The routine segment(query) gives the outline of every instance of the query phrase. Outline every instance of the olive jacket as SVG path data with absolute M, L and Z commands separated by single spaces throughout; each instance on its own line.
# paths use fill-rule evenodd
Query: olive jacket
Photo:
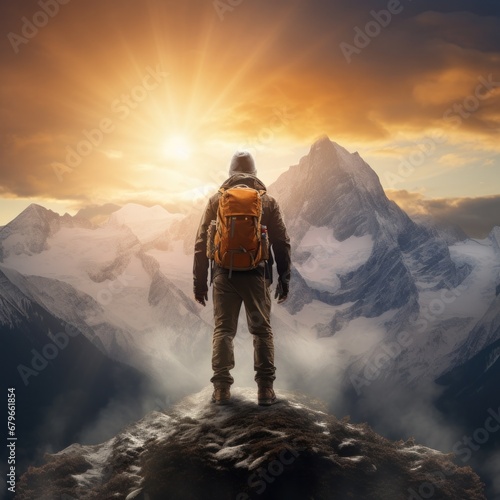
M 262 197 L 263 210 L 261 223 L 267 226 L 268 235 L 270 246 L 270 258 L 266 264 L 262 263 L 255 270 L 247 271 L 231 271 L 242 273 L 262 273 L 272 284 L 272 266 L 275 261 L 279 278 L 287 294 L 290 279 L 291 267 L 291 257 L 290 242 L 280 209 L 276 200 L 266 193 Z M 208 279 L 209 261 L 206 253 L 208 228 L 212 220 L 216 220 L 219 200 L 219 193 L 215 193 L 209 200 L 207 204 L 199 226 L 195 242 L 193 271 L 194 287 L 195 294 L 204 295 L 208 290 Z M 237 173 L 225 181 L 221 187 L 226 189 L 239 184 L 243 184 L 254 189 L 265 190 L 265 185 L 255 176 L 245 173 Z M 214 278 L 218 273 L 228 273 L 228 270 L 215 265 L 213 273 Z

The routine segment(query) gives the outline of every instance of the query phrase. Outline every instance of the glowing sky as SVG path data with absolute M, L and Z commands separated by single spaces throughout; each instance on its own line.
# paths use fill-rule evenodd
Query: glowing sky
M 9 221 L 32 201 L 62 213 L 94 204 L 136 202 L 169 206 L 205 194 L 224 179 L 230 157 L 236 149 L 246 148 L 255 154 L 261 179 L 268 184 L 304 155 L 316 137 L 325 134 L 351 151 L 358 151 L 375 170 L 390 195 L 410 211 L 432 212 L 435 207 L 452 218 L 466 207 L 478 216 L 500 225 L 500 174 L 500 4 L 492 0 L 414 1 L 406 0 L 338 2 L 313 0 L 174 0 L 27 0 L 2 6 L 0 141 L 0 225 Z

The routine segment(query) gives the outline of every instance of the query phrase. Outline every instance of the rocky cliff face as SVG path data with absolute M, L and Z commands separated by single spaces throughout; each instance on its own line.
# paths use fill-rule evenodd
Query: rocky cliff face
M 93 428 L 105 413 L 115 406 L 122 405 L 130 410 L 130 415 L 123 411 L 124 421 L 133 421 L 141 415 L 141 402 L 151 387 L 150 380 L 136 370 L 106 356 L 99 348 L 100 341 L 87 338 L 83 332 L 35 300 L 36 291 L 25 278 L 14 271 L 3 269 L 0 265 L 0 336 L 2 344 L 2 356 L 0 366 L 0 379 L 5 388 L 14 387 L 16 395 L 16 431 L 22 438 L 17 443 L 16 466 L 19 473 L 36 460 L 46 449 L 60 449 L 71 443 L 86 430 Z M 4 448 L 0 453 L 0 472 L 5 479 L 7 461 Z M 121 426 L 118 417 L 113 423 L 110 418 L 108 424 L 115 427 L 115 433 Z
M 294 261 L 313 293 L 308 293 L 302 283 L 297 293 L 301 296 L 309 295 L 331 305 L 352 304 L 334 317 L 330 325 L 317 325 L 322 336 L 337 332 L 347 322 L 360 316 L 376 317 L 387 311 L 405 308 L 407 317 L 418 312 L 418 284 L 433 289 L 457 287 L 469 272 L 467 265 L 459 268 L 452 261 L 446 242 L 436 232 L 415 223 L 393 202 L 388 199 L 376 174 L 357 153 L 352 154 L 324 136 L 312 146 L 309 154 L 301 159 L 299 163 L 280 176 L 269 190 L 280 202 L 293 243 Z M 320 287 L 314 278 L 318 271 L 323 271 Z M 332 252 L 331 261 L 324 258 L 325 250 Z M 363 244 L 367 247 L 365 253 L 359 246 Z M 363 261 L 359 257 L 363 255 L 367 258 Z
M 500 251 L 497 227 L 485 241 L 460 241 L 448 247 L 442 233 L 426 224 L 417 224 L 385 196 L 375 173 L 357 154 L 351 154 L 325 137 L 314 144 L 309 154 L 276 181 L 269 190 L 280 202 L 292 238 L 293 268 L 290 299 L 281 306 L 273 305 L 273 325 L 279 357 L 279 381 L 293 389 L 301 388 L 337 404 L 336 390 L 349 397 L 354 391 L 357 414 L 350 408 L 344 412 L 377 425 L 377 419 L 368 412 L 368 394 L 372 395 L 374 410 L 383 411 L 384 422 L 389 418 L 393 439 L 415 434 L 417 417 L 400 427 L 408 404 L 387 404 L 388 394 L 399 390 L 415 399 L 414 407 L 423 407 L 415 388 L 426 391 L 440 375 L 458 367 L 446 393 L 461 404 L 447 414 L 450 423 L 474 401 L 455 398 L 456 394 L 488 396 L 480 401 L 481 409 L 493 408 L 497 401 L 498 339 L 498 300 L 494 301 Z M 84 340 L 105 353 L 104 365 L 119 360 L 151 374 L 162 386 L 162 394 L 177 399 L 190 393 L 210 378 L 211 307 L 199 308 L 192 300 L 192 247 L 200 215 L 195 211 L 181 221 L 161 210 L 131 205 L 115 211 L 114 216 L 97 226 L 76 217 L 62 216 L 33 205 L 0 231 L 0 308 L 0 326 L 10 330 L 22 328 L 28 339 L 49 334 L 39 316 L 46 314 L 79 330 Z M 235 374 L 244 385 L 252 381 L 252 344 L 242 316 L 236 343 L 238 358 Z M 2 350 L 2 363 L 17 375 L 16 366 L 24 359 L 31 360 L 29 343 L 12 337 L 17 351 Z M 66 372 L 72 374 L 75 368 L 72 357 L 57 380 L 64 381 Z M 52 385 L 63 403 L 68 391 L 59 384 Z M 37 449 L 39 437 L 25 440 L 26 445 Z M 398 343 L 400 331 L 410 333 L 406 343 Z M 51 385 L 48 368 L 39 379 Z M 448 450 L 439 440 L 425 443 Z M 471 424 L 469 434 L 480 424 Z M 45 388 L 39 396 L 45 401 Z M 239 466 L 230 472 L 237 476 Z M 35 408 L 39 400 L 30 400 Z M 386 404 L 381 409 L 380 396 Z
M 239 389 L 234 393 L 231 406 L 219 407 L 209 403 L 211 389 L 207 389 L 187 398 L 170 411 L 153 412 L 140 421 L 126 428 L 110 441 L 94 446 L 82 446 L 75 444 L 56 454 L 46 456 L 44 465 L 28 470 L 19 484 L 18 500 L 59 498 L 64 495 L 80 499 L 106 499 L 117 498 L 153 500 L 170 498 L 176 500 L 199 499 L 213 500 L 246 499 L 343 499 L 398 500 L 432 494 L 435 498 L 455 500 L 461 498 L 476 500 L 485 499 L 479 478 L 468 468 L 459 468 L 445 455 L 410 441 L 393 443 L 377 435 L 366 425 L 355 425 L 327 414 L 319 403 L 294 394 L 283 394 L 279 402 L 271 407 L 259 407 L 255 400 L 255 390 Z
M 62 227 L 91 227 L 92 224 L 86 219 L 78 217 L 72 217 L 68 214 L 61 216 L 51 210 L 48 210 L 39 205 L 31 204 L 27 209 L 7 225 L 0 228 L 0 262 L 10 254 L 18 255 L 23 254 L 29 255 L 42 252 L 46 247 L 47 239 L 58 231 Z

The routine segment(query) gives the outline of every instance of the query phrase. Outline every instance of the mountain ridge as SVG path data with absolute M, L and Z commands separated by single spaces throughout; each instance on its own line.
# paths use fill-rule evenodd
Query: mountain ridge
M 323 236 L 319 242 L 320 246 L 336 241 L 342 246 L 353 239 L 370 236 L 373 241 L 373 249 L 366 262 L 354 271 L 338 276 L 341 285 L 335 290 L 320 290 L 313 293 L 314 298 L 332 305 L 352 303 L 347 309 L 337 314 L 329 324 L 317 325 L 322 335 L 334 334 L 342 326 L 360 316 L 375 317 L 390 310 L 405 307 L 407 318 L 419 312 L 417 282 L 426 282 L 436 289 L 454 287 L 461 283 L 470 270 L 465 265 L 458 269 L 452 260 L 445 241 L 428 229 L 415 223 L 396 203 L 388 199 L 377 175 L 358 154 L 352 154 L 325 136 L 321 138 L 312 145 L 308 155 L 301 158 L 299 164 L 282 174 L 269 188 L 269 192 L 279 200 L 292 240 L 293 262 L 300 262 L 296 269 L 308 282 L 307 271 L 318 259 L 307 248 L 301 249 L 301 243 L 309 234 L 311 227 L 323 228 Z M 302 286 L 298 293 L 303 295 L 307 290 Z M 316 263 L 315 268 L 320 267 L 320 263 Z
M 170 410 L 153 412 L 138 422 L 127 427 L 109 441 L 90 447 L 73 445 L 54 455 L 47 455 L 43 466 L 29 470 L 20 480 L 18 498 L 24 500 L 36 497 L 40 500 L 66 495 L 82 499 L 119 497 L 129 500 L 157 500 L 167 498 L 182 500 L 201 498 L 208 500 L 247 499 L 253 498 L 302 500 L 313 495 L 316 500 L 359 498 L 398 500 L 419 491 L 424 483 L 431 485 L 438 498 L 454 500 L 464 494 L 471 500 L 485 500 L 480 480 L 470 469 L 457 467 L 444 454 L 416 444 L 412 441 L 393 443 L 377 435 L 365 424 L 352 424 L 327 414 L 321 404 L 306 397 L 290 393 L 281 393 L 279 403 L 265 408 L 257 406 L 255 389 L 242 388 L 234 390 L 231 405 L 220 407 L 210 403 L 211 387 L 186 398 Z
M 40 205 L 32 203 L 16 217 L 10 222 L 0 229 L 0 263 L 12 253 L 16 255 L 23 254 L 30 255 L 40 253 L 47 248 L 47 239 L 59 231 L 61 227 L 91 227 L 91 223 L 85 219 L 71 216 L 67 213 L 61 216 L 55 212 Z
M 472 355 L 463 342 L 485 314 L 499 283 L 493 283 L 500 256 L 497 233 L 482 241 L 464 240 L 450 245 L 438 230 L 414 223 L 395 203 L 388 200 L 374 171 L 359 157 L 324 137 L 268 191 L 279 200 L 292 241 L 292 279 L 289 300 L 272 309 L 279 378 L 286 386 L 328 399 L 332 409 L 342 408 L 359 420 L 367 418 L 376 423 L 377 414 L 368 412 L 370 396 L 376 412 L 381 398 L 398 391 L 433 390 L 435 379 Z M 3 286 L 20 285 L 31 301 L 100 342 L 108 355 L 153 376 L 168 397 L 181 397 L 201 386 L 210 378 L 210 353 L 211 307 L 199 308 L 192 300 L 192 254 L 194 235 L 203 208 L 197 205 L 184 219 L 169 220 L 161 210 L 144 207 L 129 211 L 130 218 L 112 221 L 112 215 L 98 226 L 54 215 L 34 206 L 25 214 L 26 228 L 19 222 L 18 233 L 0 231 L 0 243 L 5 245 Z M 234 343 L 238 363 L 233 373 L 244 386 L 253 380 L 251 335 L 242 323 Z M 480 345 L 478 371 L 489 358 L 488 344 L 495 336 L 486 335 Z M 409 425 L 400 418 L 391 437 L 407 436 Z M 363 380 L 362 393 L 352 395 L 353 377 Z M 408 333 L 408 345 L 397 345 L 401 331 Z M 405 406 L 392 399 L 396 413 L 404 413 Z M 454 391 L 466 380 L 461 372 Z M 40 326 L 33 317 L 27 315 L 35 330 Z M 24 281 L 17 283 L 14 272 L 18 270 Z M 152 224 L 139 213 L 152 214 Z M 31 241 L 39 246 L 30 251 Z M 21 297 L 18 312 L 24 309 Z M 425 443 L 426 434 L 418 435 Z

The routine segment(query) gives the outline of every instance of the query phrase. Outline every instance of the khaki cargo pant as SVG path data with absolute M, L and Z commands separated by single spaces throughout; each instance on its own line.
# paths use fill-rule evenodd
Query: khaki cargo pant
M 242 303 L 245 307 L 248 327 L 250 332 L 253 336 L 255 380 L 260 386 L 272 386 L 275 377 L 273 333 L 270 323 L 271 301 L 269 288 L 263 276 L 252 272 L 233 272 L 231 278 L 222 273 L 215 276 L 213 284 L 213 301 L 215 326 L 213 336 L 212 367 L 214 374 L 210 381 L 215 384 L 232 384 L 234 380 L 229 371 L 235 367 L 233 341 L 237 330 L 238 318 Z

